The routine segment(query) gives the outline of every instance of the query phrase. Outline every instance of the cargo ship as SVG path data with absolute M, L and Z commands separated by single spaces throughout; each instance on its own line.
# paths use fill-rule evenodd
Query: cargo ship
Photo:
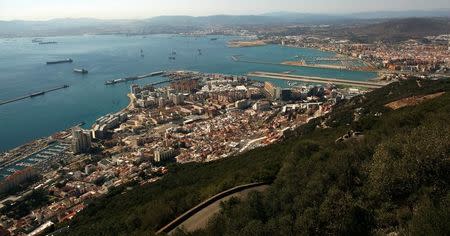
M 41 44 L 39 45 L 52 44 L 56 44 L 58 43 L 54 41 L 42 42 L 42 41 L 37 43 Z
M 87 74 L 88 72 L 89 71 L 83 68 L 80 69 L 74 69 L 73 71 L 76 73 Z
M 53 64 L 68 63 L 72 63 L 73 61 L 72 59 L 68 58 L 69 59 L 54 61 L 49 61 L 45 63 L 47 64 Z
M 42 95 L 46 94 L 45 93 L 43 90 L 42 92 L 38 92 L 31 94 L 30 93 L 30 97 L 34 97 Z

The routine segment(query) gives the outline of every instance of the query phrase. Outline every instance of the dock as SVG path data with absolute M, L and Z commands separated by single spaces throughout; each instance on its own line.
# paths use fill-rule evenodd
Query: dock
M 387 85 L 386 83 L 381 83 L 366 81 L 356 81 L 348 80 L 333 78 L 328 78 L 308 76 L 288 74 L 256 71 L 258 72 L 251 72 L 246 75 L 252 77 L 258 77 L 263 78 L 274 79 L 294 81 L 298 81 L 312 83 L 328 84 L 329 83 L 337 85 L 353 86 L 358 87 L 362 87 L 371 89 L 375 89 L 383 87 Z
M 50 92 L 62 89 L 67 88 L 70 86 L 68 85 L 63 85 L 61 86 L 60 86 L 53 88 L 37 92 L 27 95 L 23 96 L 8 100 L 4 101 L 0 101 L 0 105 L 4 105 L 10 103 L 11 103 L 29 98 L 31 98 L 43 95 Z
M 156 71 L 158 72 L 153 72 L 146 74 L 138 76 L 134 76 L 130 77 L 120 78 L 118 79 L 105 81 L 105 85 L 112 85 L 114 84 L 126 82 L 138 80 L 146 78 L 151 77 L 162 75 L 166 72 L 164 71 Z

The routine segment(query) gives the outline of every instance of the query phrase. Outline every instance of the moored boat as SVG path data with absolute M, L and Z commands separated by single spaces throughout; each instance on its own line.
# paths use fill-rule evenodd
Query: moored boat
M 83 68 L 79 69 L 75 68 L 77 69 L 72 70 L 76 73 L 87 74 L 88 72 L 89 71 Z

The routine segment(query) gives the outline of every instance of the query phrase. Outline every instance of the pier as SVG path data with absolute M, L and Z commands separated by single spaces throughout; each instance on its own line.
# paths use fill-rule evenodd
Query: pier
M 129 77 L 112 80 L 105 81 L 105 85 L 112 85 L 114 84 L 126 82 L 138 80 L 150 77 L 159 76 L 157 75 L 162 75 L 166 72 L 164 71 L 156 71 L 158 72 L 154 72 L 138 76 Z
M 294 81 L 299 81 L 303 82 L 316 83 L 327 84 L 329 83 L 338 85 L 353 86 L 374 89 L 380 88 L 388 84 L 383 83 L 379 83 L 367 81 L 355 81 L 340 79 L 332 78 L 328 78 L 308 76 L 288 74 L 277 73 L 267 72 L 261 72 L 251 72 L 246 75 L 252 77 L 258 77 L 263 78 L 276 79 Z
M 10 103 L 11 103 L 22 100 L 29 98 L 33 98 L 34 97 L 43 95 L 49 92 L 50 92 L 62 89 L 67 88 L 70 86 L 68 85 L 65 85 L 61 86 L 50 89 L 37 92 L 27 95 L 23 96 L 8 100 L 4 101 L 0 101 L 0 105 L 4 105 Z

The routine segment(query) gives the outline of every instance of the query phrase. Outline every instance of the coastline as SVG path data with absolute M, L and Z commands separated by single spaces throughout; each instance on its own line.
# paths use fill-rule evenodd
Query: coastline
M 127 96 L 129 99 L 130 100 L 129 103 L 126 107 L 119 111 L 120 112 L 124 112 L 128 110 L 131 110 L 134 106 L 136 99 L 136 98 L 132 93 L 128 93 Z
M 61 130 L 66 130 L 71 128 L 81 121 L 86 121 L 85 127 L 91 126 L 96 119 L 104 115 L 121 111 L 128 107 L 129 101 L 124 100 L 124 90 L 122 85 L 106 89 L 95 89 L 102 85 L 97 85 L 95 81 L 118 77 L 125 74 L 134 74 L 138 71 L 144 71 L 148 70 L 148 64 L 157 68 L 165 68 L 166 62 L 160 65 L 153 57 L 160 57 L 161 55 L 157 53 L 142 58 L 138 56 L 128 56 L 119 51 L 121 56 L 120 61 L 116 61 L 105 63 L 105 59 L 94 63 L 99 67 L 98 71 L 104 73 L 100 76 L 95 73 L 89 74 L 89 80 L 85 79 L 76 79 L 71 70 L 66 72 L 56 67 L 50 67 L 48 68 L 60 73 L 61 81 L 71 85 L 71 89 L 66 93 L 70 96 L 77 96 L 84 93 L 88 95 L 95 94 L 101 104 L 98 108 L 92 105 L 82 106 L 90 100 L 84 99 L 78 99 L 75 103 L 76 107 L 68 111 L 65 116 L 65 122 L 60 122 L 58 118 L 52 118 L 51 128 L 32 129 L 35 125 L 32 119 L 26 118 L 20 118 L 21 123 L 27 122 L 27 130 L 30 130 L 32 134 L 26 136 L 23 134 L 25 129 L 20 123 L 6 116 L 0 119 L 0 123 L 4 124 L 5 132 L 0 138 L 6 138 L 7 133 L 15 134 L 3 145 L 0 152 L 8 152 L 18 147 L 31 143 L 40 138 L 45 138 L 52 135 Z M 207 52 L 197 60 L 203 60 L 207 58 L 209 64 L 215 63 L 214 67 L 206 65 L 204 70 L 212 72 L 236 74 L 244 74 L 248 72 L 249 65 L 236 65 L 232 61 L 223 59 L 223 57 L 211 57 L 210 61 Z M 63 111 L 64 104 L 74 102 L 69 99 L 64 98 L 58 94 L 54 95 L 50 96 L 45 96 L 45 102 L 52 105 L 51 107 L 41 106 L 44 110 L 57 114 Z M 32 115 L 40 112 L 30 105 L 41 102 L 41 97 L 34 101 L 26 104 L 20 104 L 16 107 L 8 107 L 4 114 L 11 112 L 20 113 L 25 111 Z M 103 42 L 102 37 L 106 35 L 108 40 L 116 35 L 107 34 L 105 35 L 100 35 L 93 41 L 89 38 L 80 37 L 74 41 L 81 45 L 74 45 L 73 50 L 78 50 L 78 46 L 82 46 L 87 43 L 93 45 L 97 45 Z M 191 65 L 190 61 L 177 60 L 178 68 L 187 68 L 200 71 L 203 70 L 197 65 Z M 223 48 L 231 38 L 225 38 L 212 45 L 218 45 L 219 55 L 228 50 Z M 336 70 L 336 73 L 342 73 L 341 77 L 352 79 L 359 79 L 357 75 Z M 159 47 L 159 42 L 164 41 L 165 37 L 157 37 L 153 44 Z M 129 45 L 118 35 L 117 42 L 121 45 Z M 131 42 L 138 41 L 136 42 L 149 43 L 138 37 L 139 38 L 131 38 Z M 119 63 L 120 67 L 116 67 L 116 69 L 109 69 L 111 63 Z M 375 75 L 370 75 L 362 74 L 363 80 L 375 77 Z M 202 46 L 189 45 L 189 50 L 196 50 Z M 237 50 L 235 54 L 244 54 L 246 49 L 232 49 Z M 278 51 L 282 50 L 280 47 L 268 48 L 268 51 Z M 31 81 L 37 81 L 30 78 L 41 77 L 40 73 L 29 76 Z M 88 52 L 82 56 L 89 61 L 90 52 Z M 266 47 L 273 44 L 269 43 L 265 46 L 261 46 L 259 50 L 266 50 Z M 176 48 L 180 55 L 183 54 L 184 45 L 181 49 Z M 129 61 L 133 61 L 136 67 L 127 66 Z M 180 37 L 174 37 L 172 40 L 185 41 Z M 48 84 L 52 84 L 54 81 L 46 81 L 43 77 L 43 81 Z M 312 73 L 318 76 L 323 72 L 318 71 Z M 5 84 L 13 89 L 13 84 Z M 293 50 L 291 54 L 301 53 Z M 77 61 L 81 60 L 81 56 L 78 58 L 73 58 Z M 227 72 L 228 68 L 232 68 L 232 72 Z M 164 48 L 162 54 L 166 55 L 166 51 Z M 33 53 L 35 49 L 31 49 L 29 53 Z M 24 79 L 28 79 L 28 75 L 24 75 Z M 144 46 L 138 46 L 143 48 L 148 51 Z M 329 74 L 335 74 L 332 70 Z M 18 133 L 12 133 L 15 129 Z M 278 67 L 282 69 L 283 64 Z M 167 51 L 171 50 L 170 46 Z M 10 47 L 14 47 L 13 43 Z M 58 51 L 58 47 L 54 50 Z M 2 114 L 0 110 L 0 117 Z
M 38 145 L 39 142 L 48 142 L 55 136 L 64 132 L 68 132 L 72 129 L 81 125 L 77 124 L 68 128 L 58 131 L 48 136 L 40 137 L 20 145 L 4 151 L 0 151 L 0 155 L 4 153 L 8 153 L 20 150 L 21 149 L 26 148 L 33 145 Z M 132 109 L 134 105 L 134 103 L 136 99 L 132 94 L 128 93 L 127 96 L 130 100 L 128 105 L 122 109 L 117 112 L 119 113 L 128 111 Z M 48 145 L 44 145 L 46 146 L 39 147 L 38 150 L 35 150 L 28 154 L 24 155 L 25 156 L 29 156 L 40 151 L 40 150 L 44 149 L 49 146 Z M 60 138 L 60 139 L 64 139 L 71 135 L 69 134 L 65 134 L 65 135 Z M 5 162 L 9 162 L 11 160 L 9 160 Z M 100 115 L 98 118 L 101 117 Z

